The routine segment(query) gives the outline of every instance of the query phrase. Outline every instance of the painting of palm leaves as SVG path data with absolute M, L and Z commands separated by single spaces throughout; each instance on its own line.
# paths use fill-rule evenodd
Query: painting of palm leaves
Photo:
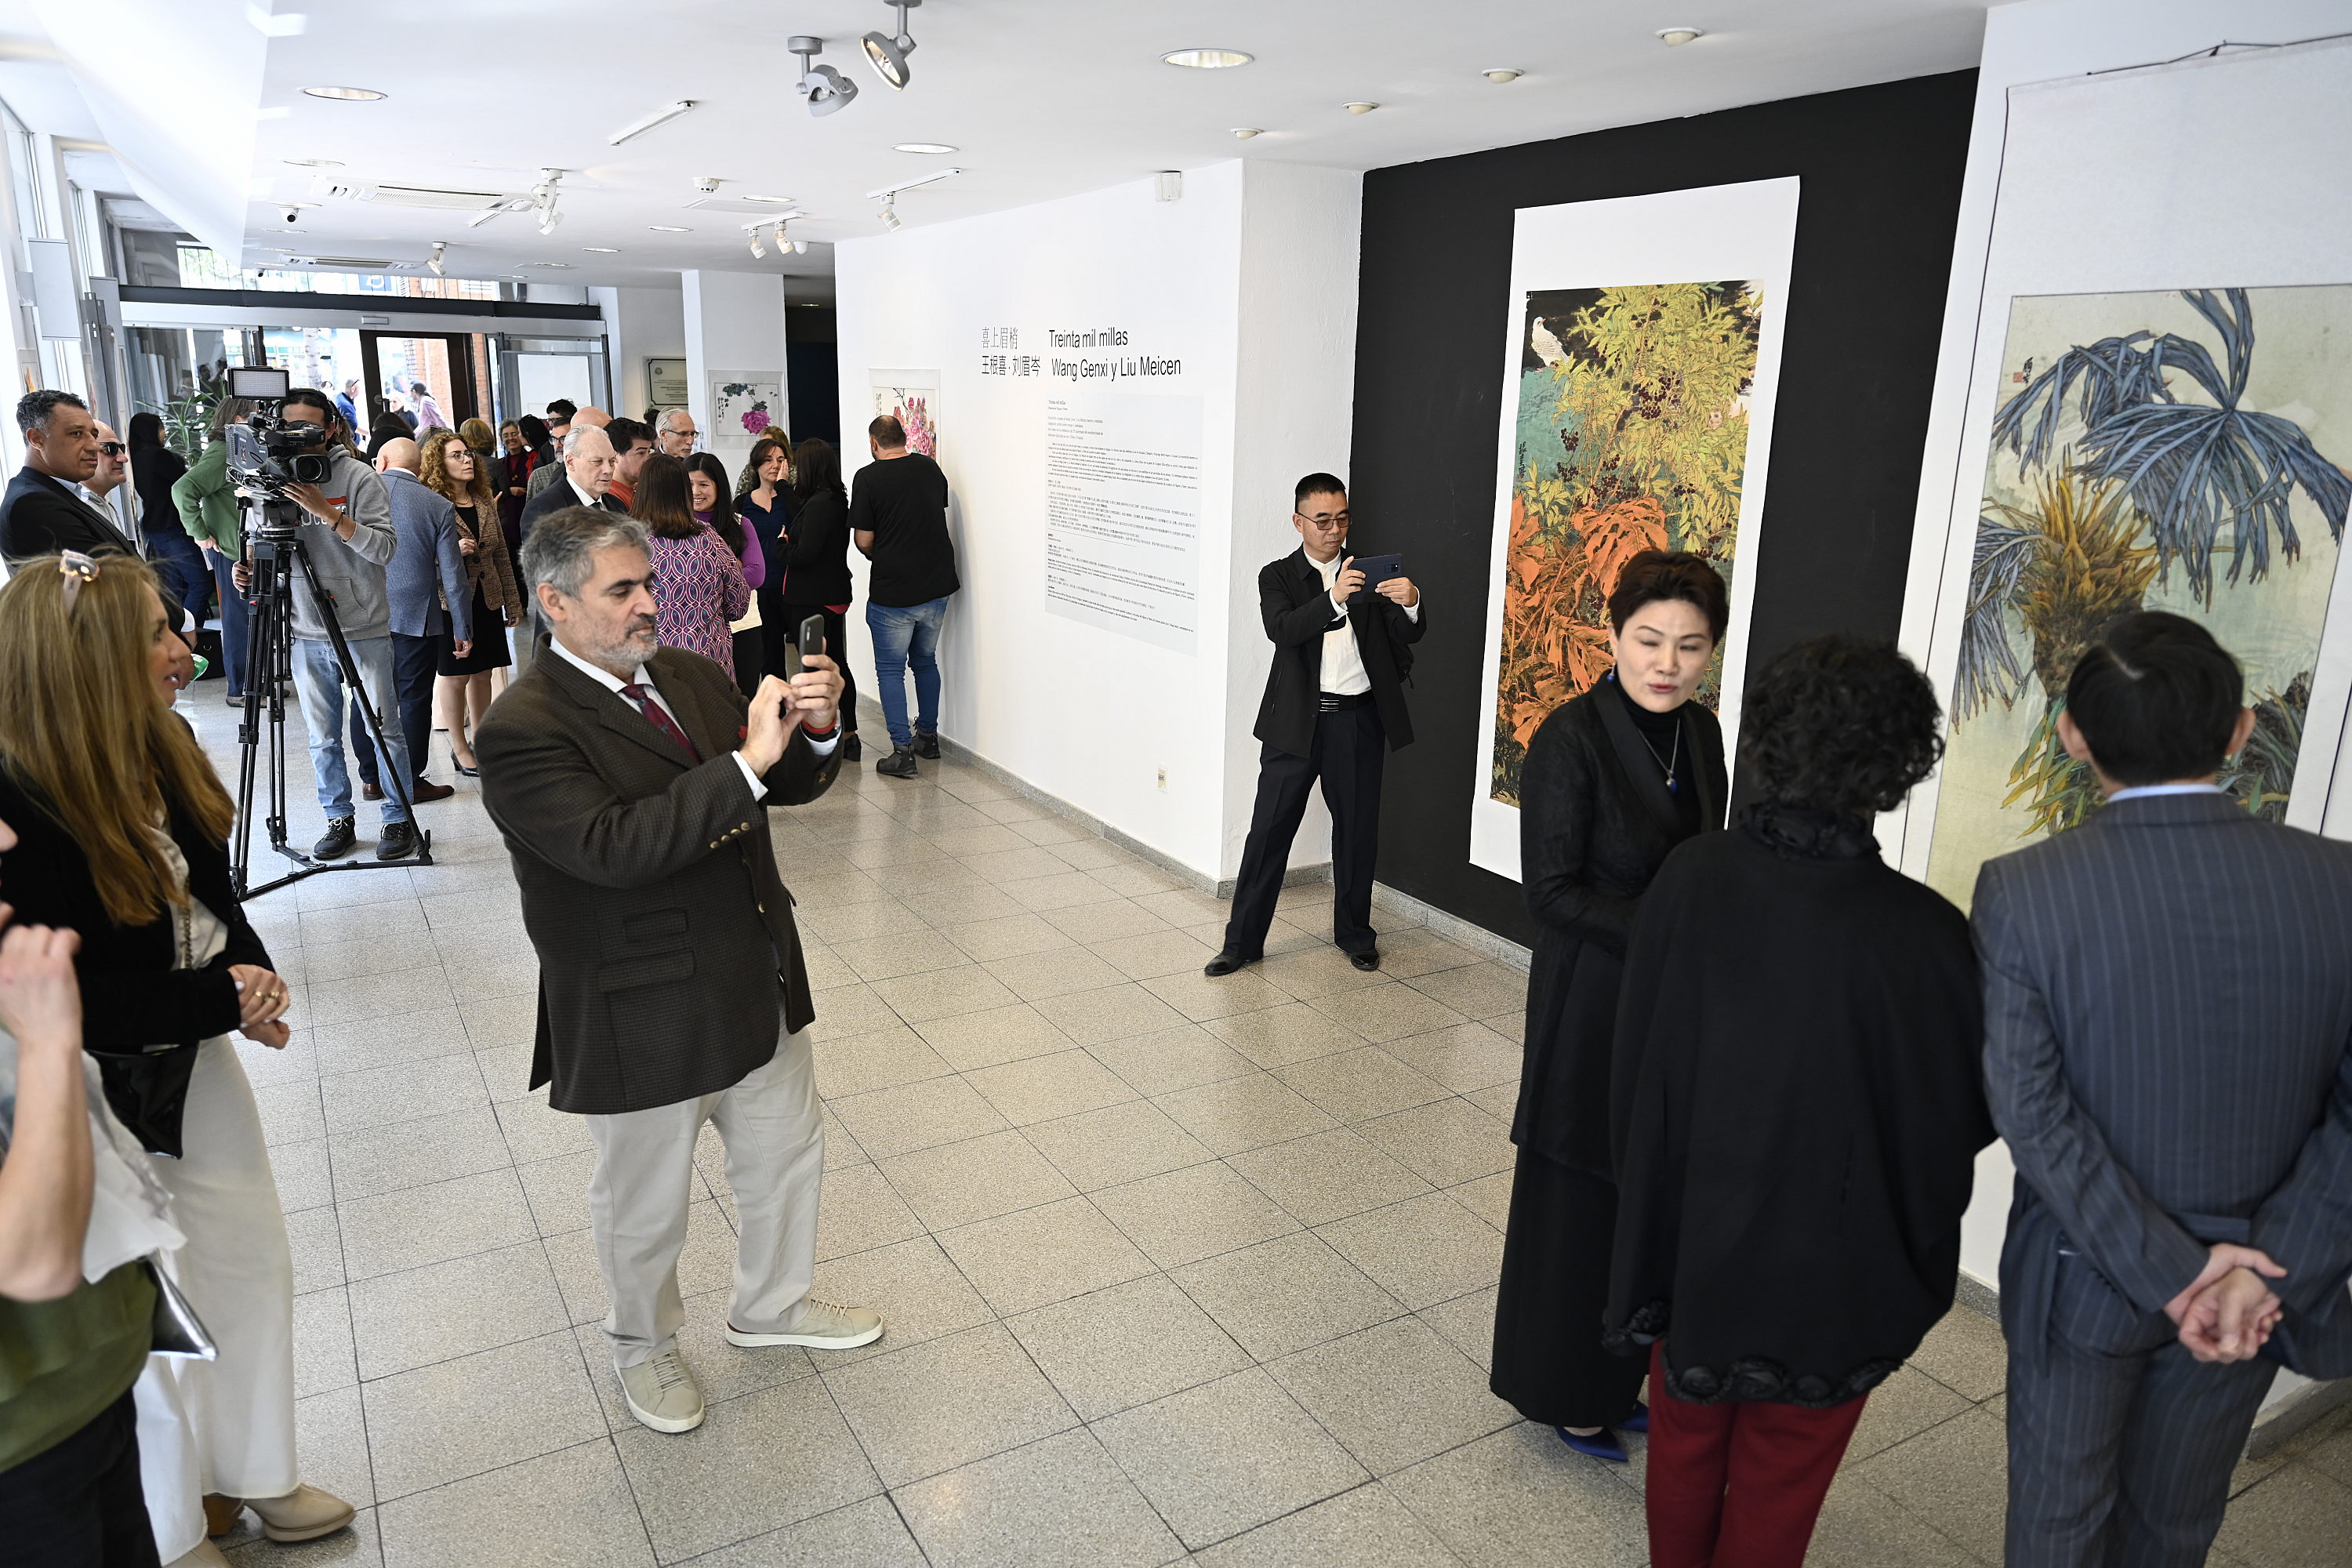
M 2013 301 L 1961 624 L 1950 716 L 1954 731 L 1939 796 L 1928 879 L 1962 902 L 1982 859 L 2084 820 L 2101 800 L 2090 770 L 2067 756 L 2055 733 L 2067 680 L 2083 650 L 2119 616 L 2161 607 L 2203 622 L 2245 667 L 2256 737 L 2225 772 L 2223 784 L 2251 813 L 2284 818 L 2352 490 L 2352 287 L 2209 289 L 2021 298 Z
M 1515 806 L 1526 746 L 1545 716 L 1605 675 L 1612 666 L 1604 602 L 1626 560 L 1645 548 L 1683 549 L 1704 554 L 1730 580 L 1748 433 L 1747 402 L 1757 367 L 1762 301 L 1752 284 L 1736 280 L 1529 291 L 1520 325 L 1517 434 L 1489 789 L 1493 799 Z M 1713 700 L 1713 676 L 1701 699 Z

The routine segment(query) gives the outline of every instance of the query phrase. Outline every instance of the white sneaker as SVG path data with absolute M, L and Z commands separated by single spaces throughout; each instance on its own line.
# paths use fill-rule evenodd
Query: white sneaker
M 725 1331 L 730 1343 L 743 1348 L 793 1345 L 832 1350 L 854 1349 L 873 1342 L 884 1334 L 883 1319 L 871 1309 L 837 1305 L 811 1297 L 804 1299 L 790 1328 L 782 1332 L 754 1332 L 739 1330 L 730 1323 Z
M 616 1369 L 629 1411 L 642 1425 L 659 1432 L 674 1434 L 690 1431 L 703 1423 L 706 1406 L 698 1388 L 673 1346 L 638 1365 Z

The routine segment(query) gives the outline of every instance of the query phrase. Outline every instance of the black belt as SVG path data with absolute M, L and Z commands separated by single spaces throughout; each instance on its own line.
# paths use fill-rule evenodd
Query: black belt
M 1359 709 L 1371 704 L 1374 697 L 1369 692 L 1343 695 L 1325 691 L 1319 693 L 1318 711 L 1327 713 Z

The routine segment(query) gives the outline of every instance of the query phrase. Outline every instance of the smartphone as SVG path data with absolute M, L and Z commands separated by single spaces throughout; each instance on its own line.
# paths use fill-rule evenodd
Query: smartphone
M 823 655 L 826 652 L 824 640 L 824 618 L 822 615 L 813 615 L 803 619 L 798 629 L 797 641 L 786 648 L 788 678 L 803 672 L 804 658 L 811 653 Z
M 1349 603 L 1352 604 L 1369 602 L 1379 584 L 1403 574 L 1403 555 L 1400 552 L 1356 557 L 1349 564 L 1364 574 L 1364 585 Z

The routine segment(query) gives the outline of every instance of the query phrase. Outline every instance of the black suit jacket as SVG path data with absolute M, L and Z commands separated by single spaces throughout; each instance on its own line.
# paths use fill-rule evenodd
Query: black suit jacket
M 189 867 L 189 891 L 226 927 L 226 947 L 215 961 L 201 969 L 177 970 L 173 925 L 167 913 L 142 925 L 126 927 L 111 921 L 95 887 L 88 857 L 63 826 L 37 804 L 37 799 L 0 768 L 0 816 L 19 836 L 0 874 L 0 898 L 15 906 L 16 921 L 73 929 L 81 939 L 75 964 L 83 1001 L 85 1047 L 100 1058 L 110 1106 L 151 1151 L 179 1155 L 181 1109 L 199 1043 L 236 1029 L 241 1011 L 231 964 L 275 967 L 232 889 L 228 852 L 176 807 L 171 812 L 171 832 Z
M 539 519 L 554 511 L 582 504 L 567 475 L 559 477 L 552 484 L 527 501 L 520 515 L 519 538 L 527 539 L 530 530 Z M 628 509 L 608 493 L 598 498 L 603 509 L 613 512 L 625 514 Z
M 476 738 L 485 804 L 511 852 L 527 925 L 540 961 L 540 1007 L 531 1088 L 551 1081 L 553 1109 L 604 1115 L 660 1106 L 727 1089 L 770 1060 L 777 1045 L 779 1003 L 786 1029 L 803 1029 L 814 1016 L 789 896 L 777 871 L 765 806 L 805 804 L 826 790 L 840 767 L 840 750 L 821 760 L 796 732 L 756 802 L 732 753 L 742 734 L 748 706 L 730 673 L 695 653 L 663 647 L 647 661 L 654 682 L 704 760 L 694 763 L 628 702 L 548 648 L 492 707 Z
M 136 546 L 111 521 L 61 481 L 26 467 L 15 475 L 0 502 L 0 558 L 13 561 L 69 550 L 94 555 L 107 552 L 137 555 Z
M 1263 742 L 1293 755 L 1307 756 L 1311 750 L 1321 688 L 1322 638 L 1342 622 L 1335 616 L 1319 573 L 1302 549 L 1267 564 L 1258 579 L 1263 625 L 1276 649 L 1254 735 Z M 1425 596 L 1417 620 L 1390 600 L 1368 593 L 1350 605 L 1345 619 L 1350 626 L 1391 751 L 1409 745 L 1414 738 L 1401 686 L 1411 658 L 1400 650 L 1420 640 L 1427 626 Z

